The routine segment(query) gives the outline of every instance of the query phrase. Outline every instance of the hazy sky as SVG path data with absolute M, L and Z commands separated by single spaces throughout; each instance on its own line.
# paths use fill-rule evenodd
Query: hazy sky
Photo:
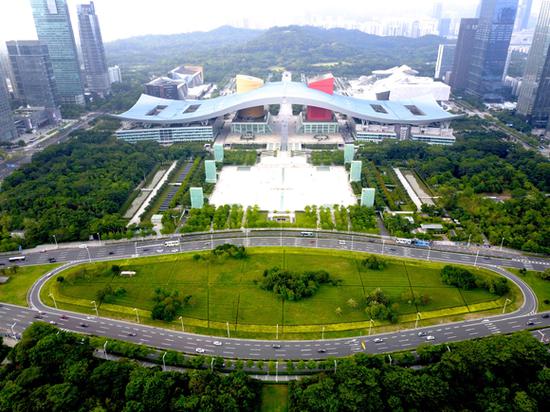
M 331 18 L 341 21 L 350 20 L 361 21 L 380 18 L 413 18 L 431 15 L 435 0 L 339 0 L 339 2 L 318 0 L 282 0 L 276 1 L 244 0 L 95 0 L 96 9 L 105 41 L 146 34 L 168 34 L 212 29 L 225 24 L 243 26 L 245 20 L 250 28 L 264 28 L 278 25 L 299 24 Z M 29 0 L 0 0 L 0 41 L 15 39 L 31 39 L 36 38 Z M 472 17 L 480 0 L 442 0 L 444 14 L 451 14 L 463 17 Z M 89 2 L 87 0 L 67 0 L 72 14 L 73 28 L 77 34 L 76 4 Z M 540 0 L 535 0 L 535 7 Z

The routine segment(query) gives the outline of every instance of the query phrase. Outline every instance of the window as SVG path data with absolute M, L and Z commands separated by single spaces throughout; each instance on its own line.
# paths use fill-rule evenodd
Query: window
M 56 0 L 47 0 L 47 8 L 49 13 L 52 14 L 58 14 L 58 11 L 57 7 Z
M 413 115 L 418 116 L 425 116 L 425 113 L 420 110 L 416 105 L 405 105 L 405 106 Z
M 155 116 L 159 114 L 168 106 L 165 105 L 157 105 L 154 109 L 150 110 L 146 115 L 147 116 Z
M 381 105 L 379 104 L 371 104 L 372 109 L 377 113 L 386 114 L 388 113 L 385 108 Z
M 185 111 L 182 113 L 193 113 L 198 110 L 198 108 L 202 105 L 198 104 L 194 104 L 187 107 Z

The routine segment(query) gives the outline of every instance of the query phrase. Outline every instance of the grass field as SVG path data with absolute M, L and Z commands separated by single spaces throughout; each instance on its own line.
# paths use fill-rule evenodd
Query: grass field
M 542 280 L 538 275 L 539 272 L 529 271 L 524 275 L 520 273 L 519 269 L 508 269 L 512 272 L 519 276 L 523 280 L 532 288 L 536 295 L 538 300 L 538 311 L 550 311 L 550 303 L 544 303 L 545 299 L 546 300 L 550 301 L 550 281 Z
M 113 275 L 110 268 L 113 263 L 98 263 L 82 265 L 64 272 L 65 281 L 61 284 L 52 278 L 42 290 L 42 301 L 53 304 L 47 294 L 54 293 L 59 307 L 92 314 L 91 300 L 96 300 L 96 292 L 109 284 L 115 289 L 122 287 L 128 292 L 108 304 L 102 304 L 99 309 L 101 315 L 135 320 L 134 308 L 138 309 L 142 322 L 151 322 L 150 311 L 153 306 L 152 294 L 156 287 L 179 291 L 183 295 L 192 295 L 191 303 L 182 313 L 186 330 L 203 333 L 222 334 L 228 321 L 233 336 L 252 337 L 273 337 L 279 324 L 279 338 L 317 337 L 323 327 L 329 336 L 342 336 L 359 333 L 369 327 L 369 322 L 362 310 L 353 308 L 347 303 L 350 299 L 361 302 L 366 294 L 379 287 L 397 303 L 396 311 L 402 323 L 414 322 L 417 311 L 421 312 L 423 322 L 447 321 L 452 317 L 468 317 L 479 312 L 486 314 L 501 308 L 504 300 L 483 290 L 461 291 L 440 281 L 441 264 L 401 259 L 387 259 L 387 267 L 382 271 L 372 271 L 359 264 L 364 254 L 334 251 L 271 248 L 249 249 L 250 258 L 243 260 L 226 259 L 215 261 L 208 259 L 194 260 L 191 253 L 117 261 L 122 269 L 136 271 L 137 275 L 131 279 Z M 275 294 L 260 289 L 253 281 L 261 277 L 263 269 L 278 266 L 298 271 L 324 269 L 341 282 L 340 286 L 323 286 L 313 297 L 297 302 L 281 301 Z M 402 294 L 411 291 L 415 294 L 428 294 L 431 299 L 427 305 L 419 306 L 402 301 Z M 521 303 L 521 295 L 515 286 L 509 298 L 513 300 L 510 310 Z M 381 330 L 396 326 L 377 321 L 375 326 Z M 176 328 L 181 325 L 179 320 L 165 326 Z M 487 276 L 495 276 L 489 272 L 469 268 Z
M 10 278 L 6 284 L 0 284 L 0 301 L 23 306 L 27 306 L 26 296 L 28 291 L 38 278 L 50 270 L 60 265 L 58 264 L 52 264 L 48 265 L 43 265 L 18 267 L 16 275 L 8 275 Z
M 284 412 L 288 411 L 288 384 L 263 384 L 261 391 L 261 399 L 260 412 Z

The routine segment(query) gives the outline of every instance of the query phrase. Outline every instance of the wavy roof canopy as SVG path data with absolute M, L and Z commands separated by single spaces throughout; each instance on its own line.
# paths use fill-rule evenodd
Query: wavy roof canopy
M 159 98 L 143 94 L 133 107 L 124 113 L 112 116 L 120 119 L 155 124 L 190 123 L 204 121 L 243 109 L 256 106 L 286 103 L 318 107 L 344 114 L 360 119 L 390 124 L 401 124 L 420 125 L 453 120 L 459 117 L 451 114 L 442 109 L 431 96 L 407 101 L 372 101 L 335 94 L 331 95 L 307 87 L 304 83 L 294 82 L 275 82 L 266 84 L 262 87 L 245 93 L 236 94 L 203 100 L 172 100 Z

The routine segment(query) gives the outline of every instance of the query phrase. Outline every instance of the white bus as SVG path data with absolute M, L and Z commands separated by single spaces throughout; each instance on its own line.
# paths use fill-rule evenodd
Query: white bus
M 165 241 L 164 245 L 167 247 L 172 247 L 181 245 L 179 240 L 172 240 L 170 241 Z
M 397 244 L 401 244 L 410 245 L 412 244 L 412 239 L 402 238 L 396 238 L 395 240 Z
M 314 233 L 312 232 L 308 232 L 304 231 L 299 233 L 303 237 L 314 237 Z
M 24 256 L 14 256 L 16 257 L 11 257 L 8 259 L 10 262 L 25 261 L 26 259 L 26 257 Z

